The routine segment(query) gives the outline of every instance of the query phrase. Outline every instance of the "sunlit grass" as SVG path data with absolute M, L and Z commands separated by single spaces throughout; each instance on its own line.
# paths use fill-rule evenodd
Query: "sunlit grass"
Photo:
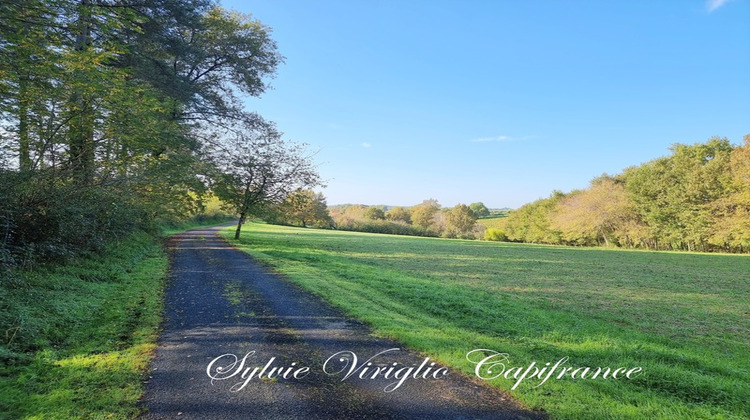
M 536 387 L 533 381 L 524 382 L 511 393 L 530 407 L 545 409 L 558 418 L 750 418 L 747 400 L 750 390 L 750 259 L 746 256 L 608 250 L 404 237 L 248 224 L 239 246 L 288 277 L 373 326 L 379 334 L 395 338 L 473 377 L 472 365 L 465 360 L 466 352 L 479 347 L 508 353 L 513 366 L 553 362 L 568 356 L 570 366 L 641 366 L 644 373 L 630 380 L 559 380 Z M 500 378 L 492 383 L 508 390 L 514 381 Z

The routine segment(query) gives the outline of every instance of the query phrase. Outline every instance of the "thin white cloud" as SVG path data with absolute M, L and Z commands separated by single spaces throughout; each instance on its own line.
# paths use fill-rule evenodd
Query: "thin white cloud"
M 714 11 L 721 7 L 727 3 L 732 0 L 706 0 L 706 9 L 707 9 L 709 13 Z
M 485 137 L 472 139 L 471 142 L 500 142 L 518 140 L 518 138 L 515 138 L 503 135 L 499 135 L 501 136 L 489 137 Z
M 328 128 L 335 130 L 339 130 L 343 129 L 343 126 L 339 124 L 335 123 L 329 123 L 327 124 Z
M 370 143 L 365 142 L 361 143 L 361 145 L 363 148 L 370 148 L 372 145 Z

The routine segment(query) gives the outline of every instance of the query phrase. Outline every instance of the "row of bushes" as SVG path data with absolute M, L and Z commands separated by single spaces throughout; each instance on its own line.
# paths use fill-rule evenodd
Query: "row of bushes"
M 335 229 L 351 231 L 374 233 L 416 236 L 435 237 L 439 236 L 436 232 L 417 226 L 407 224 L 403 222 L 398 222 L 386 220 L 352 220 L 347 222 L 337 224 Z

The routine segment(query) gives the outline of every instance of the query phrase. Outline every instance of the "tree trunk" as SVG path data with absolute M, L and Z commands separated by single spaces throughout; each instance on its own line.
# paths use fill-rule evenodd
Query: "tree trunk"
M 90 184 L 93 179 L 94 167 L 94 111 L 91 99 L 80 90 L 84 90 L 80 87 L 73 91 L 70 103 L 70 110 L 72 114 L 70 132 L 70 159 L 74 177 L 83 184 Z M 91 43 L 90 30 L 91 13 L 89 0 L 81 0 L 78 9 L 78 18 L 75 51 L 84 51 L 88 49 Z M 85 84 L 86 80 L 77 83 Z
M 19 169 L 23 172 L 31 169 L 30 147 L 29 124 L 29 107 L 30 103 L 29 92 L 31 65 L 26 59 L 21 59 L 17 65 L 19 66 L 18 93 L 18 118 L 19 150 Z M 25 37 L 30 36 L 30 25 L 27 21 L 21 30 L 21 34 Z M 29 19 L 27 7 L 22 7 L 20 11 L 21 17 L 24 21 Z
M 19 136 L 19 169 L 23 171 L 31 170 L 30 146 L 28 122 L 29 103 L 28 92 L 28 79 L 23 75 L 19 80 L 18 124 Z
M 235 240 L 239 240 L 241 231 L 241 227 L 244 222 L 246 215 L 244 212 L 240 214 L 240 218 L 238 222 L 234 238 Z
M 242 225 L 246 219 L 248 211 L 250 207 L 250 197 L 251 199 L 250 190 L 250 185 L 248 184 L 245 188 L 243 200 L 242 205 L 242 209 L 240 212 L 240 216 L 234 238 L 235 240 L 239 240 L 240 236 L 241 228 Z
M 75 93 L 71 99 L 73 111 L 76 115 L 71 119 L 70 142 L 70 159 L 74 177 L 80 182 L 85 185 L 90 184 L 93 179 L 94 167 L 94 142 L 93 138 L 94 132 L 93 126 L 94 124 L 93 111 L 90 103 L 84 99 L 80 93 Z

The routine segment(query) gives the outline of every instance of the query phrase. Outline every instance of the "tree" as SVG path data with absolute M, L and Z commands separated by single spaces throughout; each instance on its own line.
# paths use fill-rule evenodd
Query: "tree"
M 215 5 L 207 7 L 208 2 L 204 0 L 160 0 L 168 6 L 171 18 L 147 10 L 142 13 L 150 17 L 143 31 L 131 35 L 139 40 L 138 47 L 121 65 L 133 68 L 137 77 L 146 80 L 173 100 L 172 117 L 182 121 L 198 122 L 214 126 L 230 127 L 226 120 L 247 120 L 249 115 L 243 108 L 239 95 L 260 96 L 267 88 L 266 78 L 274 76 L 277 68 L 284 58 L 278 53 L 275 41 L 270 37 L 271 29 L 249 15 L 227 10 Z M 196 15 L 190 11 L 196 8 L 204 13 Z M 169 22 L 174 22 L 171 28 Z
M 440 206 L 436 199 L 428 199 L 410 209 L 412 222 L 415 225 L 423 228 L 424 229 L 429 229 L 433 223 L 433 218 L 440 208 Z
M 61 255 L 74 254 L 78 250 L 93 249 L 120 232 L 149 227 L 155 219 L 184 218 L 198 209 L 198 197 L 209 181 L 211 159 L 201 160 L 203 147 L 214 152 L 230 144 L 220 140 L 253 137 L 256 148 L 247 148 L 245 155 L 267 163 L 272 161 L 256 153 L 271 154 L 271 146 L 258 145 L 267 124 L 259 116 L 244 109 L 241 96 L 259 96 L 282 59 L 267 27 L 249 16 L 223 10 L 212 0 L 13 0 L 0 2 L 0 142 L 1 158 L 0 183 L 4 186 L 0 213 L 2 220 L 0 255 L 10 249 L 19 254 L 55 249 Z M 253 189 L 248 197 L 269 203 L 284 196 L 276 191 L 267 196 Z M 305 172 L 305 165 L 285 172 L 281 158 L 274 176 Z M 234 171 L 214 178 L 227 180 L 238 174 Z M 282 142 L 287 155 L 295 153 L 292 145 Z
M 242 225 L 250 215 L 260 215 L 268 206 L 281 203 L 294 191 L 300 188 L 308 188 L 321 185 L 321 180 L 308 155 L 304 151 L 304 145 L 297 144 L 284 140 L 270 123 L 259 129 L 249 130 L 224 139 L 221 147 L 214 147 L 210 152 L 211 157 L 218 170 L 213 188 L 219 198 L 233 206 L 239 216 L 235 239 L 239 239 Z
M 507 237 L 502 229 L 496 228 L 487 228 L 484 233 L 483 239 L 487 241 L 507 241 Z
M 628 199 L 623 183 L 607 176 L 603 176 L 592 181 L 590 188 L 569 194 L 558 203 L 552 216 L 552 228 L 561 232 L 563 241 L 585 245 L 591 245 L 598 244 L 602 240 L 607 247 L 615 239 L 623 224 L 627 219 L 632 218 L 632 206 Z
M 733 149 L 730 156 L 727 195 L 715 201 L 712 205 L 712 213 L 718 218 L 712 228 L 710 239 L 711 243 L 729 251 L 736 249 L 740 251 L 744 249 L 750 249 L 750 133 L 743 138 L 744 144 Z
M 387 219 L 398 222 L 402 222 L 407 224 L 411 224 L 411 215 L 409 210 L 403 207 L 398 206 L 390 209 L 386 214 Z
M 471 204 L 470 203 L 469 208 L 470 208 L 477 218 L 481 218 L 486 217 L 490 215 L 490 212 L 488 208 L 481 202 L 476 202 Z
M 329 213 L 325 198 L 322 193 L 316 193 L 309 189 L 298 189 L 289 195 L 282 204 L 272 209 L 273 217 L 286 223 L 297 223 L 304 228 L 315 223 L 322 227 L 330 227 L 333 223 L 332 219 Z
M 28 0 L 24 2 L 4 2 L 0 7 L 0 60 L 0 115 L 14 126 L 7 129 L 17 135 L 15 149 L 18 154 L 18 166 L 21 171 L 32 170 L 32 153 L 36 123 L 38 119 L 35 113 L 39 108 L 35 102 L 52 88 L 48 81 L 60 75 L 58 67 L 60 54 L 49 47 L 59 42 L 59 34 L 50 30 L 48 25 L 56 11 L 48 2 Z
M 461 237 L 465 236 L 472 231 L 477 219 L 475 215 L 467 205 L 463 204 L 458 204 L 446 213 L 445 228 L 443 235 L 449 237 Z
M 529 203 L 510 213 L 506 223 L 505 232 L 509 240 L 536 243 L 559 244 L 561 239 L 561 233 L 551 227 L 551 217 L 559 201 L 563 199 L 566 195 L 559 191 L 553 191 L 550 197 Z
M 729 185 L 729 164 L 732 147 L 727 139 L 713 138 L 706 143 L 691 145 L 676 144 L 671 149 L 673 154 L 627 170 L 624 175 L 626 182 L 626 188 L 635 205 L 635 209 L 639 216 L 650 228 L 650 235 L 656 247 L 673 249 L 702 250 L 706 247 L 716 218 L 713 212 L 713 202 L 728 195 Z
M 365 211 L 365 217 L 370 220 L 384 220 L 385 218 L 385 214 L 382 208 L 374 206 L 369 206 Z

